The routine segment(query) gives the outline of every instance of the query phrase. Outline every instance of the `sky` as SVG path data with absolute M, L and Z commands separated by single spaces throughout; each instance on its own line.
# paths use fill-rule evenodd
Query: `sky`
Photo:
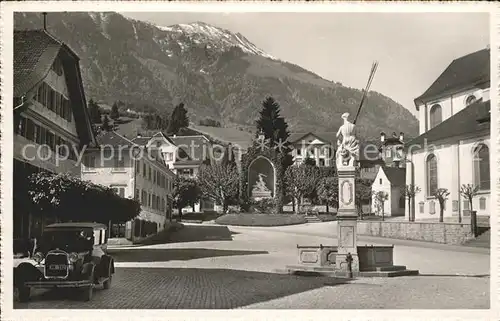
M 370 89 L 386 95 L 401 104 L 411 112 L 416 115 L 413 99 L 423 93 L 455 58 L 489 47 L 489 18 L 487 13 L 303 13 L 253 13 L 153 12 L 121 13 L 138 20 L 146 21 L 160 26 L 201 21 L 235 32 L 239 32 L 258 47 L 275 57 L 298 65 L 317 74 L 326 79 L 339 82 L 346 86 L 357 88 L 365 88 L 373 60 L 377 60 L 379 65 Z

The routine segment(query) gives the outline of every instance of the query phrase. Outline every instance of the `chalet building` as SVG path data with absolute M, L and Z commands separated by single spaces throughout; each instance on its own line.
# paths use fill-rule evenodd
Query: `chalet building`
M 335 137 L 336 133 L 330 132 L 321 132 L 317 133 L 308 132 L 304 133 L 291 133 L 288 139 L 291 145 L 294 164 L 299 165 L 303 163 L 308 158 L 314 161 L 318 167 L 322 167 L 335 166 L 334 151 L 336 144 L 336 139 Z
M 419 186 L 422 191 L 416 195 L 415 202 L 411 208 L 417 220 L 435 218 L 439 217 L 439 204 L 433 193 L 439 188 L 446 188 L 450 193 L 444 211 L 445 219 L 454 219 L 460 214 L 466 214 L 470 204 L 460 194 L 461 184 L 473 184 L 479 187 L 479 194 L 474 198 L 473 209 L 477 211 L 478 216 L 489 216 L 491 212 L 490 201 L 491 184 L 490 177 L 490 50 L 484 49 L 454 60 L 424 93 L 414 100 L 419 116 L 419 126 L 420 136 L 406 143 L 405 148 L 407 152 L 407 166 L 406 181 Z M 404 214 L 408 217 L 410 208 Z
M 124 237 L 130 240 L 136 240 L 163 230 L 172 213 L 172 199 L 171 194 L 173 187 L 175 175 L 165 164 L 160 153 L 154 149 L 149 150 L 131 141 L 115 132 L 104 132 L 97 137 L 99 148 L 86 151 L 81 167 L 82 179 L 91 181 L 97 184 L 110 187 L 116 191 L 119 196 L 126 198 L 134 198 L 141 203 L 141 213 L 134 221 L 130 221 L 125 224 L 120 224 L 111 221 L 111 237 Z
M 31 173 L 41 171 L 70 173 L 76 177 L 80 177 L 80 168 L 77 163 L 78 157 L 84 146 L 95 146 L 96 142 L 87 110 L 78 56 L 65 44 L 44 30 L 14 30 L 14 58 L 13 63 L 14 93 L 14 184 Z M 21 213 L 14 208 L 14 238 L 29 237 L 39 234 L 44 226 L 50 222 L 36 220 L 27 213 Z
M 138 136 L 131 141 L 140 146 L 143 146 L 149 149 L 156 149 L 161 156 L 166 167 L 176 174 L 185 177 L 196 178 L 198 174 L 199 168 L 203 162 L 214 158 L 215 154 L 221 153 L 222 150 L 219 151 L 212 147 L 211 141 L 203 135 L 178 136 L 174 135 L 169 137 L 160 132 L 150 137 Z M 187 209 L 195 212 L 210 211 L 214 211 L 214 204 L 212 200 L 205 199 L 200 201 L 193 209 Z

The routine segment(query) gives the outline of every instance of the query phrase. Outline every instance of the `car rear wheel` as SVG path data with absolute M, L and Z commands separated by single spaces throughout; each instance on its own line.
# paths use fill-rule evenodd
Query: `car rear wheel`
M 18 288 L 18 297 L 20 302 L 25 302 L 29 301 L 30 295 L 30 289 L 29 287 L 21 286 L 19 287 Z

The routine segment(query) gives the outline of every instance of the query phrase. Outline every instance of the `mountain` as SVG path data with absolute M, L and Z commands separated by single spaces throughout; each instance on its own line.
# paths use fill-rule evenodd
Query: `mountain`
M 191 122 L 209 117 L 220 122 L 226 127 L 254 128 L 255 120 L 266 96 L 271 95 L 280 103 L 282 112 L 292 131 L 335 131 L 341 124 L 340 115 L 347 111 L 354 117 L 363 92 L 323 78 L 298 66 L 275 58 L 258 48 L 242 35 L 201 22 L 160 27 L 148 23 L 127 18 L 117 13 L 53 13 L 47 14 L 47 28 L 49 32 L 69 45 L 80 57 L 87 98 L 106 102 L 110 106 L 116 99 L 140 106 L 147 104 L 163 112 L 169 112 L 178 102 L 185 102 Z M 378 137 L 380 132 L 405 132 L 409 138 L 417 134 L 417 120 L 409 111 L 391 99 L 379 93 L 370 91 L 357 123 L 364 138 Z M 15 29 L 37 29 L 43 25 L 41 13 L 15 13 Z

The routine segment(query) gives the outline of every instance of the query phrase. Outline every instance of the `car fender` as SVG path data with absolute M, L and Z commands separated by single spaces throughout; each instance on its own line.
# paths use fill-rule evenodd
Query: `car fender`
M 16 285 L 20 285 L 25 282 L 28 281 L 35 280 L 39 278 L 41 273 L 34 265 L 28 262 L 22 262 L 16 267 L 14 267 L 13 276 L 15 286 Z
M 114 261 L 112 257 L 108 255 L 103 255 L 101 259 L 101 263 L 102 265 L 101 267 L 103 275 L 107 277 L 112 276 L 107 274 L 113 274 L 114 272 Z
M 86 262 L 88 263 L 84 263 L 82 269 L 82 274 L 86 276 L 89 276 L 94 273 L 95 269 L 95 264 L 92 262 Z

